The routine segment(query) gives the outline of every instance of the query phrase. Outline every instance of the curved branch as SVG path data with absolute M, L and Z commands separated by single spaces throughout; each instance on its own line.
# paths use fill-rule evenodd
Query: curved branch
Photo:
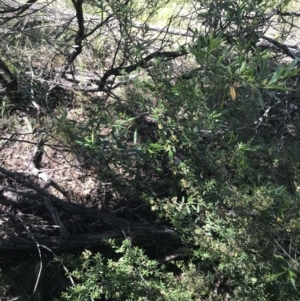
M 285 54 L 294 59 L 299 58 L 300 58 L 300 57 L 299 53 L 300 49 L 297 54 L 296 52 L 291 50 L 287 45 L 280 43 L 277 41 L 271 38 L 267 37 L 263 35 L 262 34 L 261 38 L 267 41 L 275 46 Z
M 120 67 L 112 68 L 105 72 L 101 79 L 98 87 L 98 91 L 102 91 L 105 90 L 105 85 L 108 78 L 113 75 L 114 76 L 119 76 L 125 73 L 130 73 L 136 70 L 137 68 L 142 67 L 148 67 L 150 66 L 146 63 L 148 62 L 155 58 L 161 58 L 169 60 L 174 59 L 181 56 L 187 55 L 189 53 L 184 49 L 180 50 L 182 51 L 157 51 L 150 54 L 143 59 L 136 63 L 135 64 L 124 67 Z

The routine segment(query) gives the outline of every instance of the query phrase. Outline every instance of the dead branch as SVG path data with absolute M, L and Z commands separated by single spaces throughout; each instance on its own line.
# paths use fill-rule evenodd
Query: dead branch
M 85 234 L 81 236 L 72 235 L 64 233 L 64 237 L 56 237 L 50 236 L 44 237 L 40 235 L 34 234 L 34 238 L 39 244 L 44 245 L 50 248 L 59 249 L 64 249 L 78 247 L 86 247 L 92 245 L 103 244 L 105 239 L 110 237 L 115 238 L 120 240 L 124 239 L 124 233 L 132 238 L 133 242 L 137 244 L 154 244 L 159 242 L 161 244 L 168 244 L 174 241 L 175 230 L 167 227 L 150 224 L 146 224 L 134 222 L 105 213 L 95 209 L 84 207 L 86 206 L 65 201 L 53 195 L 27 180 L 23 179 L 19 173 L 13 173 L 1 167 L 0 168 L 0 173 L 14 180 L 23 186 L 29 188 L 36 193 L 36 196 L 42 197 L 39 202 L 45 204 L 45 198 L 50 202 L 52 207 L 56 209 L 58 213 L 65 213 L 69 215 L 78 215 L 87 220 L 92 221 L 102 222 L 114 230 L 103 233 L 93 234 Z M 0 249 L 28 249 L 36 247 L 36 243 L 30 238 L 16 235 L 9 234 L 5 234 L 0 244 Z M 24 192 L 2 187 L 2 191 L 12 191 L 16 194 L 20 194 L 24 198 L 18 199 L 26 202 L 28 199 L 31 203 L 33 201 L 25 195 L 31 192 L 27 190 Z

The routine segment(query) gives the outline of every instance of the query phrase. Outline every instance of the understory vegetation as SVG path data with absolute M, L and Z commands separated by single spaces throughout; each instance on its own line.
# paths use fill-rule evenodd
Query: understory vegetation
M 0 229 L 1 233 L 0 294 L 6 300 L 47 300 L 182 301 L 299 300 L 300 244 L 300 95 L 299 2 L 287 0 L 220 0 L 161 1 L 145 0 L 62 1 L 32 0 L 27 2 L 2 0 L 0 4 L 0 94 L 1 104 L 0 139 Z

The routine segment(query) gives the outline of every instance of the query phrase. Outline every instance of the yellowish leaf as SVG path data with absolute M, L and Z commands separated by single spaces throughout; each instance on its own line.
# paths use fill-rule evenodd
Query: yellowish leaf
M 235 100 L 236 98 L 236 92 L 234 87 L 232 86 L 230 86 L 230 93 L 232 100 Z

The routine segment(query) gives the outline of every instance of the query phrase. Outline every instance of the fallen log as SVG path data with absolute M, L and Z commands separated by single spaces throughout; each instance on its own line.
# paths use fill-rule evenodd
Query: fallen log
M 117 240 L 115 241 L 120 242 L 126 238 L 123 232 L 119 230 L 115 230 L 111 231 L 107 231 L 102 233 L 78 235 L 72 235 L 65 237 L 56 236 L 56 237 L 37 235 L 33 237 L 25 236 L 1 235 L 0 242 L 0 250 L 33 250 L 38 248 L 48 248 L 55 251 L 70 251 L 76 249 L 80 249 L 89 248 L 94 246 L 107 245 L 107 239 L 111 238 Z M 133 244 L 141 246 L 146 246 L 158 244 L 163 245 L 172 245 L 175 240 L 170 234 L 169 232 L 157 231 L 150 232 L 146 230 L 144 234 L 141 228 L 141 232 L 135 232 L 131 233 L 130 237 Z
M 21 189 L 14 190 L 8 187 L 6 188 L 2 186 L 0 191 L 4 201 L 5 193 L 9 192 L 10 198 L 17 200 L 17 204 L 21 202 L 31 204 L 33 200 L 37 202 L 41 205 L 46 205 L 45 198 L 50 201 L 52 206 L 56 209 L 58 213 L 66 213 L 69 215 L 78 215 L 88 221 L 96 221 L 101 222 L 112 230 L 105 229 L 103 233 L 99 233 L 76 235 L 69 233 L 63 236 L 41 235 L 38 231 L 30 232 L 29 230 L 27 234 L 21 233 L 1 231 L 0 249 L 5 250 L 10 250 L 35 249 L 37 245 L 46 247 L 57 250 L 62 250 L 87 247 L 105 244 L 108 238 L 113 238 L 120 242 L 127 237 L 131 238 L 133 243 L 139 245 L 155 245 L 153 244 L 168 245 L 173 244 L 176 240 L 176 230 L 169 227 L 146 223 L 140 223 L 131 221 L 102 212 L 97 209 L 89 208 L 82 205 L 63 200 L 53 195 L 27 180 L 22 178 L 20 173 L 13 173 L 1 167 L 0 168 L 0 173 L 14 180 L 23 186 L 27 188 L 23 194 Z M 14 193 L 20 196 L 13 198 Z M 41 231 L 43 226 L 41 225 Z

